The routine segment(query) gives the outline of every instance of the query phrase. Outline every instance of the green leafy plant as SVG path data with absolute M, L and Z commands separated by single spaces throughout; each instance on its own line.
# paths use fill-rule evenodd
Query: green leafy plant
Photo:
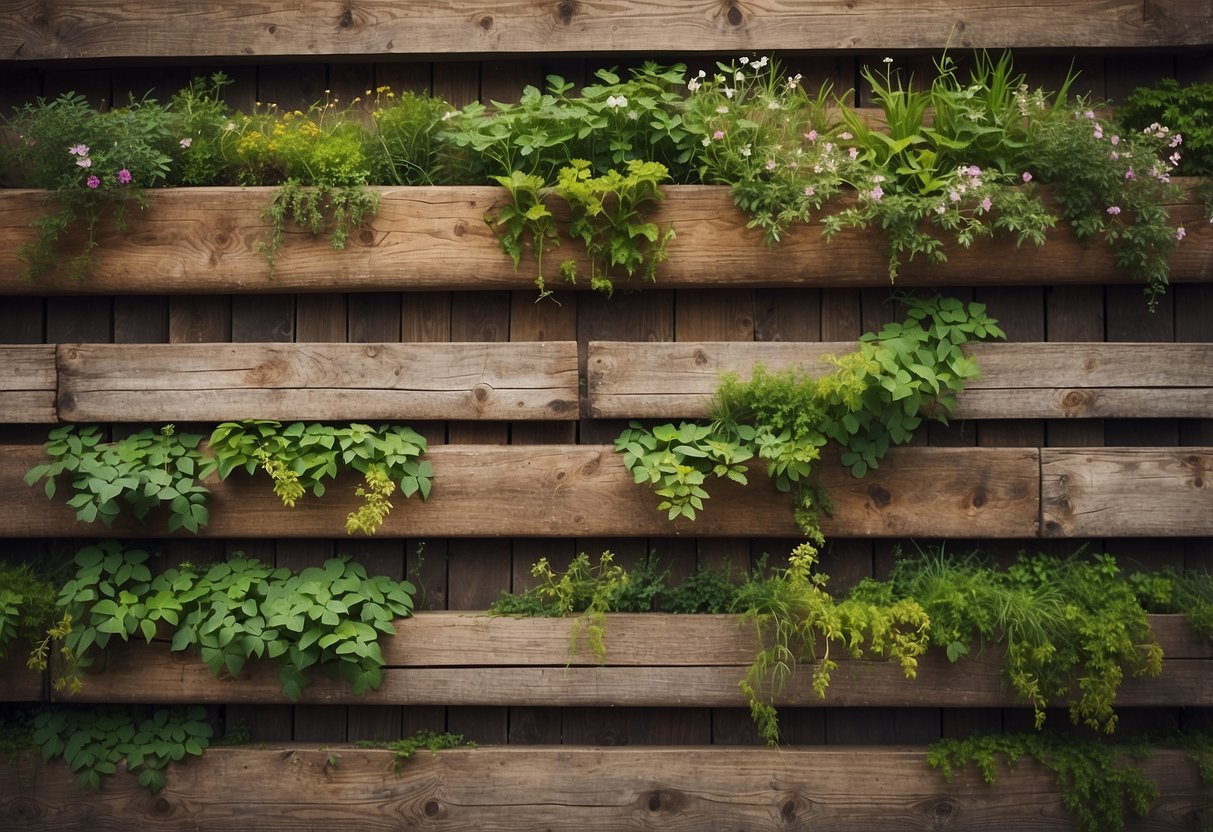
M 348 681 L 358 695 L 380 686 L 384 663 L 377 636 L 394 632 L 392 620 L 412 614 L 414 586 L 409 582 L 369 576 L 360 564 L 338 557 L 296 573 L 239 556 L 211 566 L 201 573 L 189 564 L 152 576 L 147 551 L 125 548 L 113 540 L 83 548 L 76 556 L 77 574 L 60 589 L 58 604 L 65 625 L 54 629 L 31 656 L 31 664 L 45 670 L 51 643 L 58 642 L 61 662 L 54 686 L 77 694 L 84 687 L 79 671 L 91 667 L 116 635 L 118 640 L 168 638 L 174 651 L 195 649 L 213 674 L 239 675 L 248 659 L 276 659 L 283 692 L 294 702 L 311 680 L 306 671 L 314 667 Z
M 427 750 L 434 754 L 441 750 L 460 748 L 476 748 L 476 743 L 466 739 L 463 735 L 447 732 L 440 733 L 422 729 L 411 736 L 389 742 L 369 741 L 365 740 L 356 742 L 358 748 L 385 748 L 392 752 L 393 770 L 398 774 L 408 760 L 412 758 L 418 751 Z
M 104 777 L 115 773 L 120 765 L 153 795 L 165 786 L 164 770 L 170 761 L 181 761 L 190 756 L 200 756 L 208 745 L 213 732 L 204 708 L 195 706 L 190 708 L 126 709 L 111 707 L 88 710 L 72 708 L 58 708 L 41 712 L 33 718 L 34 742 L 41 747 L 44 761 L 62 757 L 77 778 L 77 787 L 100 791 Z
M 179 434 L 171 424 L 156 432 L 144 430 L 113 442 L 104 442 L 100 428 L 65 425 L 52 430 L 44 449 L 53 462 L 35 466 L 26 473 L 25 482 L 31 486 L 44 479 L 47 498 L 52 500 L 58 492 L 60 478 L 66 477 L 72 492 L 66 503 L 76 510 L 77 520 L 90 523 L 100 519 L 109 528 L 125 509 L 140 522 L 157 509 L 168 508 L 167 526 L 170 531 L 182 528 L 195 533 L 208 522 L 207 500 L 210 492 L 199 482 L 215 470 L 214 461 L 198 451 L 202 436 L 185 433 Z
M 52 584 L 26 564 L 0 564 L 0 657 L 5 656 L 12 645 L 17 642 L 37 644 L 47 628 L 54 621 L 56 589 Z
M 289 508 L 309 490 L 318 498 L 326 492 L 325 480 L 334 478 L 342 468 L 363 473 L 364 483 L 355 491 L 364 503 L 347 518 L 347 532 L 374 534 L 393 506 L 388 499 L 398 487 L 406 498 L 417 494 L 427 500 L 431 489 L 432 465 L 421 458 L 428 446 L 424 437 L 404 425 L 373 427 L 356 423 L 341 428 L 314 423 L 306 425 L 299 422 L 285 426 L 273 420 L 248 420 L 222 423 L 211 434 L 209 446 L 215 457 L 220 477 L 225 478 L 235 470 L 243 469 L 250 475 L 260 469 L 272 479 L 274 491 Z
M 1167 566 L 1155 571 L 1131 574 L 1129 578 L 1138 599 L 1147 611 L 1153 613 L 1182 613 L 1198 635 L 1213 640 L 1213 573 L 1197 570 L 1179 571 Z
M 541 299 L 552 293 L 547 289 L 543 266 L 543 255 L 550 246 L 559 246 L 559 231 L 555 218 L 544 201 L 547 190 L 539 176 L 512 170 L 508 176 L 493 176 L 494 180 L 506 190 L 510 198 L 509 202 L 494 209 L 485 218 L 497 235 L 502 250 L 511 257 L 516 271 L 520 267 L 523 256 L 529 250 L 536 264 L 535 283 Z
M 905 299 L 907 321 L 888 325 L 879 333 L 862 336 L 858 351 L 832 359 L 833 371 L 816 379 L 795 367 L 776 374 L 757 367 L 748 383 L 726 374 L 717 387 L 708 426 L 688 423 L 647 428 L 635 421 L 617 438 L 615 446 L 637 483 L 651 483 L 671 521 L 680 516 L 693 520 L 708 496 L 705 486 L 708 477 L 726 478 L 747 485 L 749 460 L 766 460 L 768 474 L 781 492 L 794 492 L 796 519 L 806 534 L 819 541 L 818 510 L 829 505 L 811 480 L 812 466 L 828 441 L 843 446 L 842 461 L 857 478 L 877 467 L 891 445 L 907 443 L 926 416 L 945 422 L 966 382 L 979 374 L 976 363 L 961 351 L 966 342 L 1004 336 L 983 305 L 936 297 L 927 300 Z
M 1116 117 L 1129 131 L 1154 132 L 1159 128 L 1155 125 L 1167 125 L 1171 131 L 1167 146 L 1177 148 L 1182 144 L 1183 154 L 1175 171 L 1178 175 L 1197 176 L 1213 176 L 1213 83 L 1191 83 L 1182 85 L 1174 78 L 1164 78 L 1155 84 L 1137 88 L 1116 107 Z

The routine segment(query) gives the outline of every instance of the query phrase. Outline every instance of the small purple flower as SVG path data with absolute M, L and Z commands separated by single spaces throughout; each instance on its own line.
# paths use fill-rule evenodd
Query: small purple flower
M 1176 132 L 1171 139 L 1168 145 L 1169 148 L 1174 148 L 1182 143 L 1182 134 Z
M 1095 118 L 1095 113 L 1091 110 L 1086 110 L 1083 114 L 1085 118 L 1092 120 Z
M 1094 130 L 1093 135 L 1095 139 L 1103 139 L 1104 135 L 1102 127 L 1100 124 L 1096 123 Z
M 1186 234 L 1186 230 L 1182 225 L 1176 229 L 1175 234 L 1175 238 L 1177 241 L 1185 238 Z
M 956 203 L 960 201 L 960 194 L 956 191 L 951 191 L 949 194 L 949 198 L 951 202 Z
M 973 165 L 964 169 L 964 172 L 968 175 L 972 177 L 977 177 L 981 175 L 982 171 L 980 167 L 975 165 Z
M 1125 171 L 1124 178 L 1127 180 L 1133 180 L 1136 176 L 1135 172 L 1133 168 L 1129 168 Z
M 95 175 L 91 175 L 87 178 L 86 183 L 87 187 L 91 189 L 97 189 L 100 185 L 100 179 Z
M 807 133 L 803 134 L 806 139 L 811 142 L 816 142 L 818 137 L 818 133 L 814 128 Z
M 811 197 L 815 195 L 815 190 L 813 186 L 806 186 L 804 190 L 804 196 Z
M 982 199 L 981 206 L 984 211 L 989 212 L 992 207 L 992 201 L 988 196 Z
M 91 159 L 87 157 L 76 159 L 76 165 L 83 168 L 90 168 L 92 164 Z
M 1109 206 L 1106 210 L 1108 214 L 1112 216 L 1118 216 L 1121 212 L 1121 207 L 1114 205 L 1113 206 Z
M 1022 180 L 1025 184 L 1031 182 L 1033 178 L 1032 173 L 1025 171 L 1022 175 Z
M 180 140 L 179 144 L 181 148 L 186 149 L 190 148 L 192 144 L 192 137 L 187 137 Z
M 132 180 L 131 172 L 127 168 L 122 168 L 117 173 L 117 179 L 120 184 L 129 184 Z
M 715 140 L 719 140 L 723 139 L 725 135 L 724 131 L 720 130 L 716 130 L 711 137 Z
M 851 160 L 856 160 L 859 153 L 857 147 L 851 147 L 848 152 Z
M 68 149 L 69 154 L 84 157 L 88 156 L 89 150 L 88 146 L 82 144 L 78 144 Z
M 880 201 L 884 194 L 882 188 L 878 185 L 869 192 L 869 197 L 874 201 Z
M 776 160 L 771 159 L 766 162 L 765 168 L 769 171 L 774 171 L 777 166 Z

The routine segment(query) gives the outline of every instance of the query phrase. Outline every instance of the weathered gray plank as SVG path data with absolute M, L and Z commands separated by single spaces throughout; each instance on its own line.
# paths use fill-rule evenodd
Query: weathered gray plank
M 60 416 L 66 421 L 219 421 L 244 418 L 328 420 L 335 419 L 577 419 L 578 411 L 577 343 L 573 342 L 492 344 L 326 344 L 114 345 L 74 344 L 59 346 Z
M 56 421 L 56 375 L 54 363 L 54 346 L 37 344 L 2 344 L 0 348 L 0 364 L 4 369 L 0 374 L 0 423 L 47 423 Z

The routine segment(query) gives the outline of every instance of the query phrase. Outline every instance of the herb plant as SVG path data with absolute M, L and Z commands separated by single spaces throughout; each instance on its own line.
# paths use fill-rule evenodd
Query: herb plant
M 1153 125 L 1167 125 L 1172 133 L 1168 145 L 1174 140 L 1176 148 L 1182 143 L 1183 154 L 1175 170 L 1176 175 L 1195 176 L 1213 176 L 1213 83 L 1193 83 L 1181 85 L 1176 79 L 1166 78 L 1151 86 L 1137 88 L 1124 101 L 1116 103 L 1116 116 L 1128 131 L 1149 132 L 1159 129 Z
M 373 427 L 355 422 L 344 428 L 297 422 L 284 427 L 280 422 L 265 420 L 220 423 L 209 439 L 221 478 L 242 467 L 249 475 L 260 469 L 272 479 L 274 491 L 289 508 L 309 490 L 318 498 L 326 492 L 325 479 L 335 478 L 341 468 L 362 472 L 365 482 L 355 491 L 364 503 L 347 518 L 347 533 L 374 534 L 393 507 L 389 499 L 398 487 L 406 498 L 419 494 L 423 500 L 429 497 L 433 472 L 430 463 L 420 458 L 428 446 L 424 437 L 404 425 Z
M 26 564 L 0 564 L 0 657 L 4 657 L 15 642 L 35 644 L 41 639 L 46 628 L 52 622 L 55 610 L 55 587 Z
M 827 443 L 833 440 L 843 447 L 842 461 L 857 478 L 877 467 L 891 445 L 906 444 L 926 416 L 945 422 L 966 382 L 979 374 L 975 361 L 963 355 L 962 346 L 971 341 L 1004 336 L 983 305 L 938 297 L 925 300 L 906 299 L 907 321 L 888 325 L 879 333 L 862 336 L 858 351 L 833 359 L 833 371 L 815 379 L 797 367 L 775 374 L 757 367 L 750 381 L 744 383 L 734 376 L 724 376 L 716 391 L 709 424 L 660 425 L 649 429 L 634 421 L 614 443 L 637 483 L 651 483 L 669 517 L 694 519 L 708 495 L 705 485 L 709 477 L 726 477 L 743 485 L 748 483 L 747 461 L 766 460 L 768 473 L 780 491 L 793 492 L 797 520 L 804 532 L 819 541 L 818 510 L 828 506 L 811 481 L 812 466 Z
M 88 710 L 61 707 L 41 712 L 33 718 L 34 742 L 41 747 L 44 761 L 62 757 L 77 778 L 77 787 L 100 791 L 103 777 L 115 773 L 120 765 L 153 795 L 165 786 L 164 770 L 170 761 L 181 761 L 190 756 L 200 756 L 207 747 L 213 732 L 204 708 L 194 706 L 187 708 L 135 709 L 107 708 Z
M 467 739 L 461 734 L 446 732 L 439 733 L 423 729 L 411 736 L 389 742 L 361 740 L 355 744 L 360 748 L 385 748 L 393 754 L 393 770 L 398 774 L 407 762 L 420 750 L 427 750 L 434 754 L 441 750 L 476 747 L 476 743 Z
M 195 533 L 208 522 L 207 500 L 210 492 L 200 482 L 216 469 L 214 461 L 200 452 L 201 435 L 178 433 L 171 424 L 158 431 L 144 430 L 113 442 L 104 442 L 100 428 L 65 425 L 52 430 L 44 447 L 53 462 L 35 466 L 26 473 L 25 482 L 31 486 L 44 479 L 47 498 L 52 500 L 58 492 L 60 478 L 66 477 L 72 493 L 66 503 L 76 510 L 77 520 L 89 523 L 100 520 L 108 527 L 126 510 L 139 522 L 158 509 L 167 507 L 169 532 L 182 528 Z

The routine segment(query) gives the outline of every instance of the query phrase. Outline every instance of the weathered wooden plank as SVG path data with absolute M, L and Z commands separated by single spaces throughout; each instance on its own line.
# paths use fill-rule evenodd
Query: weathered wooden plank
M 1203 46 L 1213 38 L 1208 0 L 1153 0 L 1144 13 L 1140 3 L 1123 0 L 1062 0 L 1053 4 L 1040 0 L 1008 6 L 995 0 L 976 0 L 964 4 L 890 0 L 843 6 L 825 1 L 764 0 L 740 5 L 633 0 L 604 6 L 574 3 L 554 4 L 512 0 L 487 7 L 464 1 L 425 6 L 368 0 L 352 6 L 332 0 L 312 0 L 306 3 L 226 3 L 203 12 L 184 0 L 132 7 L 98 2 L 25 2 L 15 3 L 0 19 L 0 56 L 8 60 L 86 59 L 129 57 L 170 58 L 260 55 L 368 55 L 458 53 L 682 52 L 692 45 L 700 51 L 952 49 L 1025 47 L 1108 48 Z
M 295 419 L 577 419 L 579 404 L 577 346 L 575 342 L 519 344 L 330 344 L 110 345 L 73 344 L 59 346 L 60 417 L 68 421 L 219 421 L 242 418 Z
M 46 700 L 45 674 L 27 668 L 26 662 L 28 657 L 28 645 L 14 644 L 9 647 L 7 655 L 0 657 L 0 702 L 33 702 Z
M 348 747 L 288 745 L 269 748 L 211 747 L 202 758 L 169 765 L 166 790 L 151 797 L 130 777 L 116 775 L 97 793 L 79 792 L 67 765 L 41 762 L 34 751 L 23 758 L 0 760 L 0 819 L 7 828 L 24 832 L 93 829 L 276 831 L 352 827 L 368 830 L 415 828 L 492 832 L 617 830 L 654 828 L 714 832 L 808 828 L 855 832 L 933 829 L 944 817 L 972 830 L 1068 830 L 1074 821 L 1062 806 L 1053 775 L 1028 761 L 999 769 L 997 786 L 987 786 L 973 767 L 955 773 L 950 783 L 926 766 L 922 748 L 892 747 L 781 748 L 645 747 L 599 748 L 573 746 L 487 747 L 418 754 L 396 771 L 389 751 Z M 1148 816 L 1131 827 L 1144 832 L 1187 829 L 1206 800 L 1194 765 L 1183 751 L 1157 751 L 1142 763 L 1146 775 L 1160 784 L 1160 794 Z
M 970 345 L 965 351 L 976 359 L 983 376 L 969 383 L 954 413 L 956 419 L 1153 417 L 1199 418 L 1213 412 L 1213 346 L 1208 344 L 1160 343 L 987 343 Z M 855 351 L 855 342 L 797 343 L 678 342 L 674 343 L 590 342 L 587 367 L 590 412 L 600 418 L 697 418 L 707 415 L 710 398 L 722 371 L 748 377 L 757 363 L 776 371 L 794 365 L 824 374 L 831 369 L 825 357 Z
M 1207 536 L 1213 534 L 1213 448 L 1123 448 L 1041 449 L 1042 534 L 1046 536 L 1089 537 Z
M 747 700 L 738 685 L 755 650 L 738 665 L 662 664 L 664 652 L 675 647 L 663 641 L 664 649 L 650 647 L 651 658 L 643 665 L 510 666 L 503 661 L 491 667 L 386 667 L 381 686 L 364 697 L 354 695 L 348 683 L 319 675 L 302 693 L 302 705 L 362 703 L 385 705 L 627 707 L 745 707 Z M 1023 704 L 1003 679 L 1001 652 L 992 650 L 954 664 L 936 650 L 919 659 L 916 679 L 907 680 L 898 662 L 851 660 L 832 652 L 838 662 L 824 700 L 814 691 L 809 667 L 801 667 L 774 696 L 777 705 L 811 707 L 1008 707 Z M 133 644 L 109 652 L 105 671 L 88 675 L 79 694 L 51 691 L 52 701 L 152 703 L 272 703 L 285 701 L 273 662 L 248 663 L 238 677 L 215 678 L 194 653 L 170 653 L 167 644 L 158 642 L 151 645 Z M 1213 706 L 1213 686 L 1208 684 L 1213 667 L 1208 659 L 1165 658 L 1159 678 L 1128 677 L 1117 694 L 1119 706 Z
M 148 194 L 149 208 L 130 218 L 127 233 L 105 223 L 98 231 L 99 244 L 90 275 L 82 281 L 60 276 L 28 281 L 14 252 L 32 233 L 28 224 L 45 210 L 43 192 L 16 189 L 0 192 L 0 294 L 379 291 L 418 289 L 525 289 L 534 282 L 530 263 L 515 271 L 483 217 L 504 196 L 499 188 L 437 186 L 420 188 L 378 188 L 382 207 L 366 228 L 354 233 L 346 250 L 333 253 L 327 240 L 298 229 L 290 230 L 272 276 L 258 247 L 269 227 L 262 214 L 272 188 L 201 188 L 156 190 Z M 658 284 L 665 287 L 888 286 L 887 264 L 873 232 L 845 232 L 826 243 L 817 224 L 794 228 L 778 246 L 767 249 L 759 231 L 747 228 L 724 186 L 669 186 L 655 220 L 675 227 L 678 237 L 669 244 L 669 260 L 658 269 Z M 1109 246 L 1081 247 L 1068 229 L 1058 229 L 1043 248 L 1018 248 L 1009 239 L 979 240 L 969 250 L 949 248 L 948 264 L 906 263 L 897 281 L 904 286 L 969 285 L 976 273 L 986 282 L 1039 285 L 1103 282 L 1117 273 Z M 1172 256 L 1172 282 L 1213 280 L 1213 235 L 1192 185 L 1180 203 L 1169 207 L 1173 218 L 1189 227 L 1188 236 Z M 574 256 L 568 243 L 549 260 Z M 648 285 L 621 279 L 619 287 Z
M 37 344 L 0 345 L 0 365 L 5 369 L 0 375 L 0 423 L 46 423 L 56 421 L 56 375 L 54 363 L 54 346 Z
M 605 446 L 433 446 L 427 454 L 436 474 L 430 501 L 400 500 L 380 531 L 381 536 L 436 537 L 550 536 L 567 537 L 724 536 L 797 537 L 787 498 L 759 470 L 746 488 L 727 481 L 712 482 L 712 498 L 696 521 L 668 522 L 651 490 L 635 485 L 619 454 Z M 1035 537 L 1039 521 L 1039 463 L 1036 449 L 900 448 L 890 453 L 878 470 L 857 481 L 836 461 L 819 462 L 822 485 L 834 500 L 834 514 L 821 522 L 827 536 Z M 344 476 L 328 487 L 324 500 L 306 495 L 294 510 L 284 509 L 265 480 L 235 476 L 211 485 L 210 524 L 201 531 L 207 537 L 326 537 L 342 534 L 356 479 Z M 24 485 L 23 473 L 44 459 L 39 448 L 0 446 L 0 536 L 92 537 L 102 528 L 74 521 L 74 511 L 61 502 L 48 502 L 40 489 Z M 112 535 L 163 536 L 163 525 L 155 522 L 147 527 L 123 519 L 115 523 Z

